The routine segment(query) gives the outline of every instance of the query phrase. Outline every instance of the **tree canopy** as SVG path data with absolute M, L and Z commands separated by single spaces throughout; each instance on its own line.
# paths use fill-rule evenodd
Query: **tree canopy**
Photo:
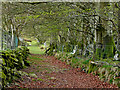
M 14 32 L 17 36 L 18 37 L 22 36 L 33 37 L 37 39 L 41 43 L 45 42 L 46 40 L 50 40 L 51 43 L 56 43 L 58 47 L 60 45 L 65 45 L 67 51 L 68 49 L 68 52 L 71 47 L 68 46 L 73 45 L 78 45 L 80 49 L 85 50 L 86 50 L 86 47 L 91 47 L 94 52 L 94 46 L 97 48 L 101 48 L 101 44 L 105 51 L 105 45 L 108 45 L 108 42 L 106 42 L 108 36 L 109 39 L 111 37 L 109 44 L 114 47 L 108 47 L 111 48 L 116 48 L 117 52 L 119 50 L 118 49 L 115 45 L 119 46 L 118 41 L 119 33 L 118 35 L 119 30 L 118 19 L 119 4 L 116 2 L 65 2 L 4 2 L 3 5 L 3 16 L 2 14 L 3 20 L 3 29 L 7 31 L 12 31 L 14 28 Z

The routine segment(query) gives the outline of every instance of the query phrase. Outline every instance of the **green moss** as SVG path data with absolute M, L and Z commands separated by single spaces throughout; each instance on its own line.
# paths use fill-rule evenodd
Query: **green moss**
M 116 49 L 115 44 L 113 38 L 113 36 L 106 35 L 103 39 L 104 47 L 103 57 L 105 58 L 109 58 L 114 56 L 113 52 L 115 47 Z
M 110 82 L 111 85 L 113 81 L 113 77 L 112 79 L 111 78 L 109 82 Z
M 97 48 L 96 51 L 95 59 L 96 57 L 96 59 L 100 59 L 102 54 L 102 49 L 101 48 Z
M 18 48 L 15 50 L 10 50 L 2 51 L 2 61 L 3 59 L 2 68 L 2 77 L 3 75 L 2 80 L 2 87 L 4 87 L 8 84 L 12 82 L 13 78 L 14 79 L 20 78 L 21 74 L 22 73 L 18 71 L 18 70 L 23 68 L 27 66 L 25 65 L 29 66 L 30 64 L 31 63 L 27 62 L 27 57 L 29 53 L 29 52 L 28 48 L 24 47 L 20 47 L 22 48 Z
M 45 80 L 38 78 L 40 79 L 36 79 L 39 81 L 43 81 Z

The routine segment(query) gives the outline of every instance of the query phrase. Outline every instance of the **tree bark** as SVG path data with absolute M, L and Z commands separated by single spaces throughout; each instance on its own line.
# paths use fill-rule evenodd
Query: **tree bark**
M 1 29 L 2 25 L 2 21 L 1 23 L 2 19 L 2 2 L 0 2 L 0 50 L 2 50 L 2 27 Z
M 101 57 L 102 49 L 102 31 L 103 31 L 101 27 L 102 27 L 101 23 L 101 19 L 102 18 L 98 17 L 97 16 L 98 22 L 95 33 L 96 47 L 96 55 L 97 57 L 95 58 L 100 58 Z M 98 9 L 99 11 L 101 7 L 100 2 L 99 1 L 96 5 Z M 100 15 L 102 13 L 97 13 Z
M 120 54 L 120 0 L 118 3 L 119 7 L 118 14 L 118 39 L 117 44 L 117 48 Z

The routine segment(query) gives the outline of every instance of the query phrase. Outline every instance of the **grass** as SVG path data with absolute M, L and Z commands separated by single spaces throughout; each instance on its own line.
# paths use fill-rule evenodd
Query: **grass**
M 30 56 L 29 59 L 36 60 L 40 60 L 41 61 L 45 59 L 43 59 L 38 57 L 34 57 Z
M 30 53 L 35 54 L 44 54 L 46 52 L 43 50 L 41 50 L 39 46 L 29 46 L 28 48 L 30 51 Z
M 43 50 L 41 49 L 40 48 L 37 43 L 36 41 L 33 41 L 28 43 L 32 45 L 27 47 L 29 48 L 28 49 L 30 50 L 30 53 L 35 54 L 44 54 L 45 52 L 44 48 Z M 43 45 L 42 44 L 42 46 L 43 46 Z
M 45 81 L 42 79 L 36 79 L 39 81 Z
M 37 43 L 37 41 L 33 41 L 31 42 L 27 42 L 27 43 L 32 45 L 33 46 L 39 45 Z
M 36 79 L 32 79 L 32 81 L 36 81 Z

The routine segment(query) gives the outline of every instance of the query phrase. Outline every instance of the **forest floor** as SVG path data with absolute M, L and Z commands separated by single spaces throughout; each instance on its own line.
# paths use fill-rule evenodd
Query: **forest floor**
M 37 75 L 37 77 L 30 77 L 29 75 L 23 76 L 21 77 L 23 78 L 16 81 L 13 81 L 13 84 L 8 88 L 117 88 L 117 86 L 115 85 L 110 84 L 103 82 L 99 80 L 98 76 L 95 76 L 91 74 L 88 74 L 80 70 L 80 68 L 75 68 L 77 69 L 70 67 L 71 66 L 64 64 L 66 63 L 59 60 L 52 56 L 48 56 L 37 54 L 31 54 L 28 58 L 28 60 L 32 62 L 31 66 L 28 67 L 24 69 L 21 70 L 24 71 L 28 73 L 33 73 Z

